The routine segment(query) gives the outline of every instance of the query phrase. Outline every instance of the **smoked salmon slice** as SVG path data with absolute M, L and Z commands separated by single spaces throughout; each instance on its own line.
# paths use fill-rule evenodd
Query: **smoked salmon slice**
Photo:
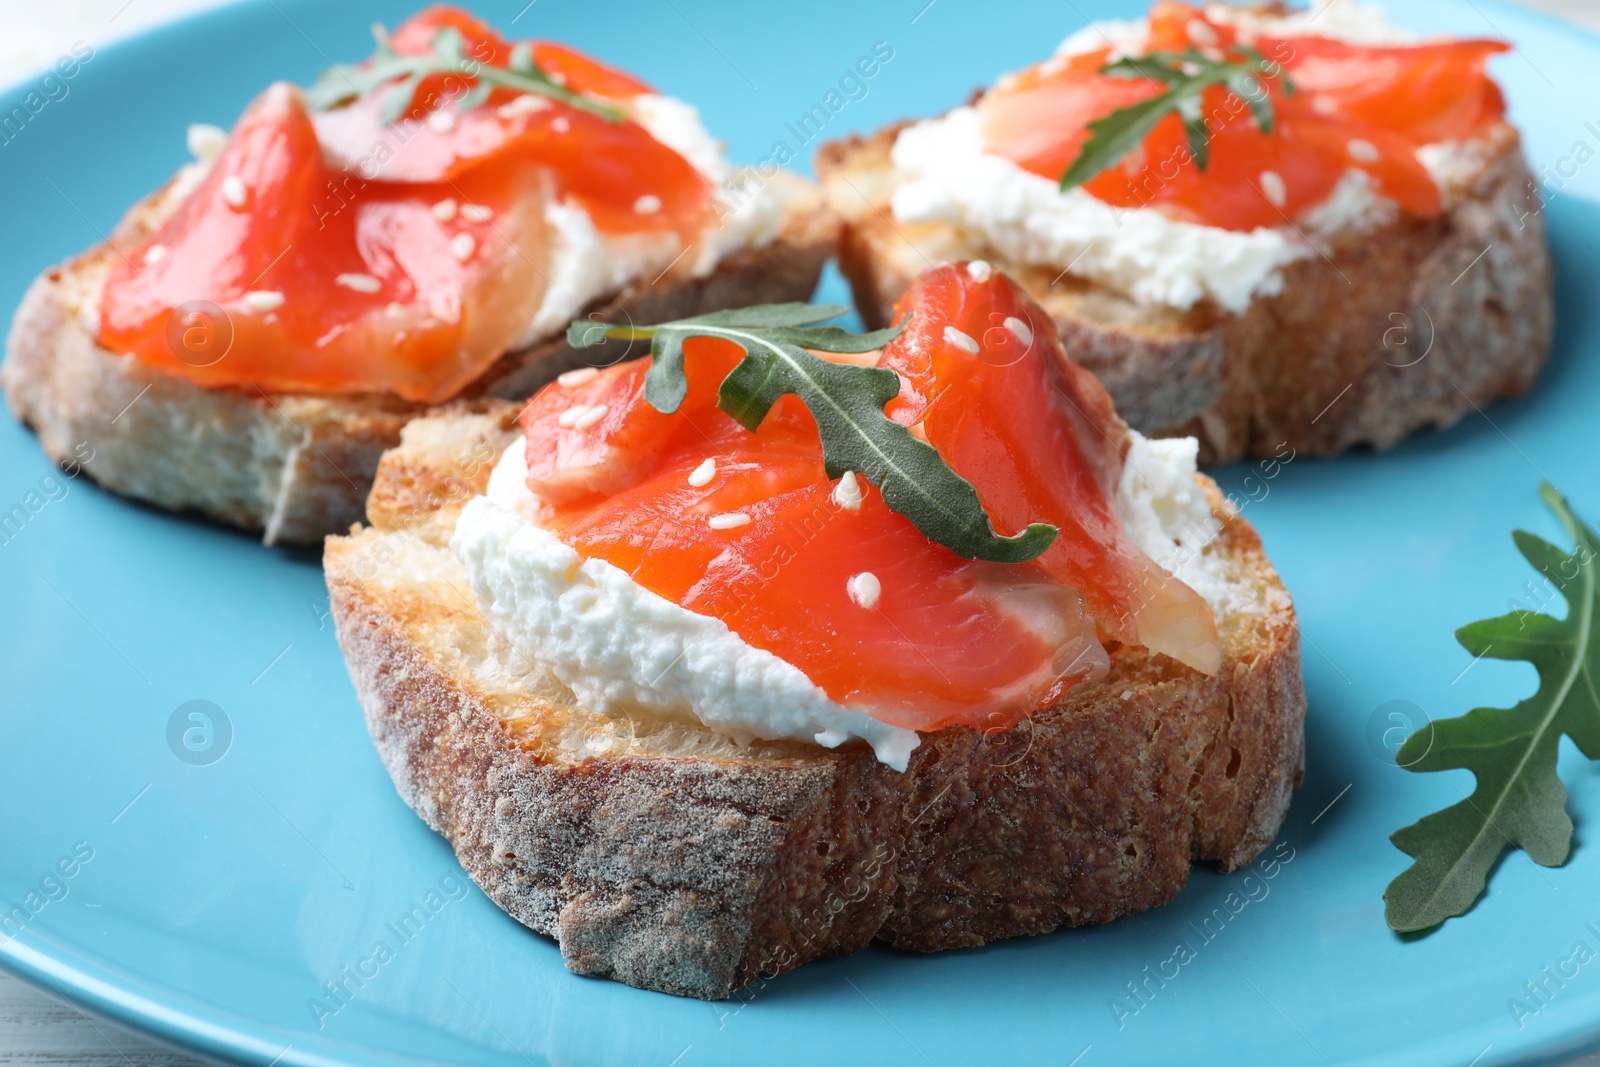
M 956 264 L 927 270 L 896 306 L 896 318 L 912 315 L 907 329 L 885 349 L 880 364 L 900 373 L 903 391 L 886 409 L 898 422 L 917 427 L 954 470 L 972 483 L 997 528 L 1015 530 L 1034 520 L 1056 524 L 1060 535 L 1038 562 L 1053 578 L 1083 595 L 1101 628 L 1123 643 L 1143 645 L 1209 673 L 1221 663 L 1213 616 L 1199 595 L 1163 571 L 1127 538 L 1112 503 L 1123 468 L 1129 434 L 1100 381 L 1068 358 L 1051 319 L 1012 282 L 1000 275 L 980 282 Z
M 1151 8 L 1146 50 L 1178 54 L 1194 49 L 1218 58 L 1243 59 L 1248 46 L 1276 66 L 1277 73 L 1263 79 L 1276 118 L 1273 133 L 1261 131 L 1243 97 L 1219 85 L 1203 91 L 1201 108 L 1209 133 L 1209 163 L 1202 169 L 1193 158 L 1183 123 L 1176 114 L 1161 119 L 1137 152 L 1083 184 L 1085 191 L 1117 207 L 1154 207 L 1178 219 L 1236 230 L 1278 226 L 1326 200 L 1351 168 L 1368 173 L 1378 190 L 1418 217 L 1435 217 L 1443 210 L 1438 188 L 1416 153 L 1423 145 L 1467 138 L 1504 117 L 1504 97 L 1485 71 L 1489 57 L 1509 50 L 1501 41 L 1467 40 L 1380 47 L 1362 46 L 1311 35 L 1242 37 L 1238 26 L 1210 18 L 1200 6 L 1164 0 Z M 1111 47 L 1052 60 L 1005 78 L 977 103 L 987 149 L 1040 176 L 1059 180 L 1089 140 L 1089 124 L 1160 93 L 1164 85 L 1152 80 L 1101 73 L 1114 57 Z
M 729 340 L 693 337 L 684 344 L 688 392 L 676 413 L 663 414 L 643 399 L 647 359 L 564 376 L 531 399 L 522 412 L 529 488 L 538 500 L 536 520 L 581 554 L 615 564 L 646 588 L 694 612 L 723 620 L 744 641 L 793 663 L 834 700 L 897 726 L 930 731 L 959 723 L 1004 728 L 1107 669 L 1104 640 L 1146 645 L 1209 673 L 1221 665 L 1212 611 L 1197 594 L 1152 563 L 1123 533 L 1112 504 L 1128 436 L 1099 383 L 1068 360 L 1047 316 L 1007 278 L 978 266 L 949 264 L 925 273 L 899 305 L 911 325 L 875 358 L 901 376 L 901 393 L 886 410 L 928 440 L 971 483 L 1002 535 L 1039 520 L 1059 527 L 1057 542 L 1037 561 L 1013 565 L 968 560 L 927 538 L 856 474 L 828 480 L 815 419 L 797 398 L 786 395 L 752 434 L 716 406 L 718 385 L 744 354 Z
M 133 354 L 205 386 L 247 386 L 267 391 L 386 392 L 430 404 L 445 401 L 488 368 L 532 318 L 543 299 L 547 267 L 544 211 L 547 193 L 537 171 L 483 167 L 455 183 L 363 184 L 353 202 L 332 214 L 316 211 L 337 175 L 326 167 L 311 119 L 296 88 L 279 83 L 252 104 L 204 179 L 164 224 L 113 261 L 101 298 L 100 343 L 110 351 Z M 479 218 L 438 219 L 436 205 L 466 202 L 480 209 Z
M 523 42 L 530 56 L 564 87 L 614 115 L 500 87 L 464 111 L 459 106 L 478 82 L 471 74 L 430 74 L 413 85 L 396 79 L 329 110 L 312 112 L 299 88 L 274 84 L 247 109 L 207 174 L 163 223 L 112 260 L 100 301 L 99 342 L 208 387 L 241 387 L 265 392 L 386 393 L 429 405 L 449 399 L 486 371 L 524 332 L 542 304 L 550 271 L 547 208 L 553 199 L 581 206 L 601 233 L 656 236 L 684 243 L 710 218 L 712 185 L 690 162 L 623 113 L 649 86 L 570 49 L 544 42 Z M 460 34 L 465 57 L 483 67 L 508 67 L 518 49 L 460 9 L 435 5 L 398 27 L 388 45 L 399 56 L 426 54 L 442 30 Z M 389 95 L 411 92 L 413 104 L 399 123 L 383 121 Z

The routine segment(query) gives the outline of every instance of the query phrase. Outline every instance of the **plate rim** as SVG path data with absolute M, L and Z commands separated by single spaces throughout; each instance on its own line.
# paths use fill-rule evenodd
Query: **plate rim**
M 47 935 L 33 929 L 0 941 L 0 969 L 39 991 L 100 1015 L 167 1048 L 213 1062 L 259 1065 L 263 1067 L 426 1067 L 443 1061 L 413 1057 L 352 1043 L 311 1039 L 327 1050 L 273 1041 L 262 1023 L 161 986 L 162 1000 L 141 989 L 143 980 L 53 942 Z M 96 57 L 104 53 L 124 56 L 162 45 L 165 38 L 203 23 L 225 23 L 269 7 L 283 15 L 277 0 L 226 0 L 196 11 L 174 13 L 94 48 Z M 1549 1035 L 1506 1056 L 1485 1056 L 1473 1064 L 1560 1064 L 1600 1049 L 1600 1016 L 1591 1019 L 1553 1020 Z M 1504 0 L 1445 0 L 1475 9 L 1499 36 L 1499 31 L 1484 9 L 1539 25 L 1545 31 L 1576 39 L 1600 56 L 1600 32 L 1544 9 Z M 1419 1064 L 1452 1063 L 1445 1035 L 1421 1044 L 1345 1062 L 1364 1067 L 1415 1067 Z M 0 99 L 19 94 L 49 71 L 52 63 L 46 62 L 26 69 L 0 83 Z M 553 1062 L 537 1050 L 530 1056 L 518 1052 L 525 1061 L 547 1067 Z M 313 0 L 283 0 L 292 7 L 317 10 Z M 1397 0 L 1375 0 L 1388 10 Z M 474 0 L 451 0 L 470 8 Z M 419 9 L 424 0 L 407 0 Z

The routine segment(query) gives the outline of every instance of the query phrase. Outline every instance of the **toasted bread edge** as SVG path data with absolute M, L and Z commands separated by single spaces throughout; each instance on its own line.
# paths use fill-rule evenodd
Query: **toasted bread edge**
M 1232 601 L 1221 622 L 1227 660 L 1212 678 L 1138 649 L 1114 648 L 1111 676 L 1003 734 L 955 728 L 926 736 L 904 775 L 879 764 L 864 746 L 827 750 L 790 743 L 739 747 L 710 735 L 629 733 L 525 680 L 479 613 L 447 542 L 459 509 L 485 485 L 493 458 L 514 438 L 512 405 L 495 412 L 456 410 L 414 421 L 380 467 L 371 506 L 373 524 L 327 540 L 325 567 L 337 630 L 374 742 L 403 799 L 450 842 L 473 880 L 514 918 L 557 941 L 570 970 L 676 994 L 715 999 L 814 959 L 857 951 L 876 938 L 905 949 L 934 951 L 1123 917 L 1170 901 L 1198 859 L 1231 871 L 1249 863 L 1274 839 L 1303 770 L 1305 700 L 1294 606 L 1253 531 L 1205 480 L 1224 530 L 1207 549 L 1227 575 Z
M 831 205 L 844 221 L 838 262 L 869 325 L 888 323 L 894 303 L 927 263 L 952 258 L 987 258 L 1017 279 L 1053 318 L 1070 354 L 1104 382 L 1129 425 L 1150 436 L 1196 435 L 1206 466 L 1253 458 L 1335 454 L 1363 444 L 1382 451 L 1425 426 L 1446 427 L 1483 404 L 1530 390 L 1549 353 L 1554 323 L 1552 268 L 1540 195 L 1514 127 L 1503 122 L 1483 137 L 1483 165 L 1450 192 L 1445 213 L 1436 220 L 1402 218 L 1376 232 L 1352 236 L 1287 267 L 1280 295 L 1257 298 L 1243 315 L 1201 307 L 1186 312 L 1140 304 L 1054 269 L 1010 263 L 943 224 L 902 224 L 888 206 L 898 179 L 889 154 L 903 121 L 870 134 L 825 143 L 816 154 L 817 173 Z
M 340 396 L 269 394 L 257 389 L 208 388 L 97 345 L 97 310 L 102 278 L 118 249 L 138 241 L 175 208 L 177 180 L 131 210 L 107 242 L 45 272 L 29 287 L 12 322 L 0 378 L 13 414 L 36 431 L 41 447 L 55 464 L 80 466 L 105 488 L 176 511 L 192 510 L 262 535 L 265 543 L 312 544 L 360 519 L 381 453 L 398 443 L 402 426 L 426 408 L 380 394 Z M 809 299 L 837 238 L 837 222 L 815 193 L 793 197 L 777 237 L 768 245 L 729 257 L 703 278 L 674 276 L 636 283 L 613 298 L 596 301 L 583 314 L 606 321 L 661 321 L 733 306 Z M 523 398 L 554 376 L 583 362 L 560 335 L 506 356 L 464 395 Z M 786 175 L 788 183 L 804 189 L 803 180 Z

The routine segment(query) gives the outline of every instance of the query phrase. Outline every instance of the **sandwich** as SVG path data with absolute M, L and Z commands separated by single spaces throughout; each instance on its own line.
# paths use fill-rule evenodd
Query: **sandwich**
M 267 543 L 315 543 L 359 518 L 379 459 L 409 419 L 446 401 L 525 395 L 581 361 L 563 336 L 575 316 L 603 321 L 681 317 L 732 305 L 807 298 L 834 244 L 836 228 L 813 186 L 776 168 L 735 172 L 690 105 L 656 92 L 633 76 L 557 43 L 507 40 L 460 9 L 436 5 L 384 34 L 365 63 L 332 69 L 308 90 L 275 83 L 250 104 L 232 131 L 191 127 L 192 163 L 130 211 L 106 242 L 45 272 L 32 284 L 14 318 L 0 381 L 16 416 L 33 427 L 51 459 L 68 463 L 86 441 L 95 456 L 84 468 L 108 489 L 174 510 L 194 510 L 261 535 Z
M 828 143 L 815 161 L 828 201 L 844 221 L 839 260 L 868 324 L 883 325 L 896 301 L 930 261 L 980 256 L 1009 272 L 1046 308 L 1075 358 L 1102 379 L 1128 423 L 1148 436 L 1195 435 L 1205 464 L 1281 454 L 1329 455 L 1363 444 L 1384 450 L 1420 427 L 1449 425 L 1481 404 L 1530 389 L 1549 351 L 1552 329 L 1551 267 L 1539 192 L 1487 62 L 1509 47 L 1500 41 L 1418 38 L 1392 26 L 1378 8 L 1342 0 L 1319 3 L 1314 11 L 1161 1 L 1140 21 L 1095 23 L 1071 35 L 1043 62 L 1009 75 L 946 114 Z
M 860 335 L 824 324 L 846 309 L 786 303 L 620 327 L 575 321 L 569 342 L 616 358 L 551 382 L 525 402 L 456 403 L 411 421 L 380 462 L 364 523 L 327 540 L 323 562 L 339 641 L 378 752 L 404 801 L 450 842 L 467 873 L 513 918 L 556 940 L 572 972 L 712 1000 L 815 959 L 853 952 L 876 940 L 924 953 L 1120 918 L 1170 901 L 1196 860 L 1234 871 L 1272 843 L 1303 770 L 1305 698 L 1294 604 L 1251 526 L 1197 468 L 1195 439 L 1150 440 L 1121 421 L 1102 385 L 1068 357 L 1050 316 L 1019 284 L 981 260 L 933 266 L 904 293 L 887 328 Z

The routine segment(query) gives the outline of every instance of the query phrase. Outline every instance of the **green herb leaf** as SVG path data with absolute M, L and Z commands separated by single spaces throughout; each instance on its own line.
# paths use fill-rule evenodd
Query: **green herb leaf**
M 1275 131 L 1276 125 L 1275 114 L 1271 99 L 1264 85 L 1253 72 L 1242 72 L 1229 77 L 1226 83 L 1230 91 L 1234 93 L 1244 100 L 1249 107 L 1259 129 L 1265 134 L 1271 135 Z
M 1566 500 L 1548 483 L 1540 492 L 1575 542 L 1569 552 L 1521 530 L 1512 536 L 1523 555 L 1568 602 L 1564 620 L 1526 610 L 1463 626 L 1455 636 L 1473 656 L 1532 662 L 1541 678 L 1537 692 L 1510 709 L 1479 708 L 1461 717 L 1434 722 L 1411 736 L 1396 754 L 1397 762 L 1413 771 L 1472 770 L 1477 786 L 1467 799 L 1394 833 L 1392 843 L 1417 861 L 1390 884 L 1385 893 L 1387 922 L 1395 931 L 1422 931 L 1469 910 L 1484 890 L 1489 873 L 1505 848 L 1520 847 L 1541 866 L 1561 866 L 1569 856 L 1573 824 L 1564 807 L 1567 793 L 1556 773 L 1560 735 L 1566 734 L 1589 759 L 1600 758 L 1600 582 L 1595 570 L 1600 538 L 1572 513 Z
M 423 77 L 422 73 L 414 73 L 384 89 L 380 111 L 380 120 L 388 126 L 400 120 L 413 104 L 415 92 Z
M 682 366 L 682 342 L 697 333 L 697 327 L 760 328 L 804 327 L 834 319 L 850 311 L 843 305 L 817 305 L 794 302 L 725 310 L 645 328 L 636 336 L 626 335 L 625 328 L 581 319 L 568 326 L 567 341 L 574 348 L 589 347 L 610 338 L 651 341 L 652 365 L 646 376 L 646 400 L 666 414 L 676 411 L 688 389 Z M 887 343 L 899 331 L 895 330 L 858 335 L 833 326 L 805 334 L 804 347 L 845 353 L 870 351 Z
M 569 91 L 556 83 L 534 61 L 530 50 L 512 51 L 512 70 L 493 66 L 468 55 L 464 39 L 456 28 L 447 27 L 434 34 L 430 54 L 405 57 L 394 52 L 383 27 L 374 25 L 375 52 L 365 64 L 335 66 L 323 72 L 306 92 L 306 99 L 314 109 L 331 110 L 361 96 L 381 91 L 385 94 L 380 116 L 385 123 L 393 124 L 413 108 L 415 88 L 425 76 L 436 74 L 475 79 L 475 83 L 455 105 L 461 111 L 481 105 L 493 90 L 499 88 L 548 97 L 616 122 L 624 120 L 624 113 L 608 102 Z
M 533 58 L 531 44 L 526 41 L 519 41 L 513 47 L 511 56 L 508 65 L 512 71 L 523 74 L 535 74 L 538 69 Z
M 1036 522 L 1014 537 L 1001 536 L 993 529 L 972 485 L 948 466 L 936 450 L 886 415 L 883 407 L 899 393 L 899 376 L 890 369 L 829 362 L 806 349 L 845 353 L 871 352 L 901 334 L 910 318 L 888 329 L 861 334 L 819 324 L 848 310 L 838 305 L 780 304 L 719 312 L 652 326 L 612 325 L 580 320 L 569 326 L 568 342 L 576 348 L 590 347 L 610 339 L 650 341 L 652 364 L 646 375 L 645 398 L 662 412 L 676 411 L 687 392 L 682 343 L 690 337 L 719 337 L 736 343 L 746 354 L 721 383 L 717 406 L 753 432 L 781 396 L 792 393 L 803 401 L 818 423 L 829 478 L 854 470 L 879 489 L 888 507 L 910 519 L 925 536 L 966 558 L 1006 563 L 1026 562 L 1042 554 L 1058 535 L 1055 526 Z
M 1177 113 L 1184 121 L 1190 151 L 1201 171 L 1208 167 L 1210 127 L 1203 113 L 1202 92 L 1213 85 L 1225 85 L 1246 101 L 1259 128 L 1270 134 L 1276 126 L 1273 105 L 1263 77 L 1275 70 L 1286 95 L 1292 94 L 1293 86 L 1277 67 L 1252 48 L 1235 48 L 1246 56 L 1244 60 L 1214 59 L 1192 47 L 1185 53 L 1157 52 L 1138 57 L 1123 57 L 1105 66 L 1100 73 L 1115 77 L 1143 79 L 1162 83 L 1167 87 L 1155 96 L 1120 109 L 1087 125 L 1090 133 L 1078 156 L 1061 176 L 1060 187 L 1064 192 L 1084 183 L 1136 152 L 1158 123 L 1169 114 Z

